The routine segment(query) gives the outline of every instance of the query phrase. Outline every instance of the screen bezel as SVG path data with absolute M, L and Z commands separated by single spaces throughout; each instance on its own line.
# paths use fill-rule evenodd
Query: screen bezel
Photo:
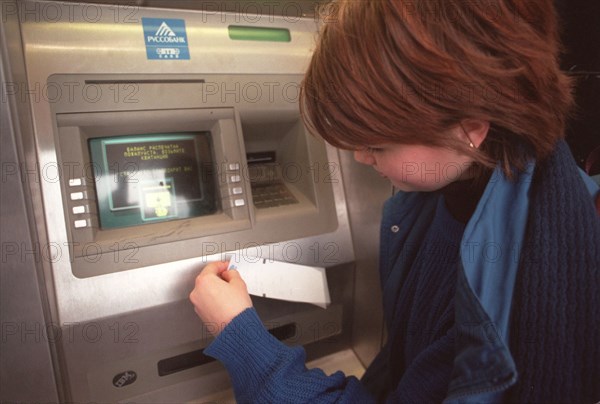
M 245 177 L 240 183 L 232 184 L 229 176 L 221 171 L 230 161 L 245 165 L 245 153 L 240 131 L 239 119 L 232 108 L 194 109 L 102 112 L 57 114 L 59 161 L 70 169 L 63 171 L 62 185 L 65 204 L 65 215 L 73 259 L 102 260 L 116 251 L 136 250 L 161 244 L 245 230 L 251 228 L 251 215 L 248 202 L 242 206 L 232 204 L 231 187 L 242 187 L 245 195 L 250 195 L 250 187 Z M 213 151 L 213 164 L 216 169 L 215 180 L 215 191 L 217 195 L 217 207 L 214 214 L 196 217 L 110 229 L 100 229 L 92 161 L 88 145 L 89 140 L 109 136 L 113 138 L 164 132 L 173 133 L 196 132 L 210 132 Z M 79 217 L 71 209 L 82 201 L 71 201 L 70 195 L 73 189 L 69 184 L 71 177 L 82 179 L 89 226 L 75 229 L 72 225 Z

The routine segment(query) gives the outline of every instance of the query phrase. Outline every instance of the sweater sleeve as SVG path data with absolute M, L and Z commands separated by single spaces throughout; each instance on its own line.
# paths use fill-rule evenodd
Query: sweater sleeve
M 334 402 L 347 403 L 369 403 L 374 401 L 356 377 L 347 377 L 340 371 L 328 376 L 320 369 L 307 369 L 305 365 L 305 350 L 300 347 L 288 347 L 272 336 L 264 327 L 255 310 L 250 308 L 241 313 L 231 321 L 204 352 L 222 362 L 230 375 L 237 403 L 330 403 Z

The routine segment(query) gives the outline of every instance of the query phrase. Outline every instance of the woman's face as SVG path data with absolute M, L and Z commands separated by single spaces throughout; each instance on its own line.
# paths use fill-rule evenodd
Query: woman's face
M 415 191 L 435 191 L 457 180 L 469 178 L 469 167 L 474 163 L 472 158 L 453 150 L 420 145 L 383 144 L 354 151 L 354 157 L 356 161 L 371 166 L 384 177 L 388 178 L 395 187 L 402 191 L 410 192 Z

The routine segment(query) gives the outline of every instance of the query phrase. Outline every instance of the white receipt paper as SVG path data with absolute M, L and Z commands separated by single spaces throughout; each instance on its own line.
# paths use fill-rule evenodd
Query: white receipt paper
M 297 302 L 310 303 L 325 308 L 331 301 L 325 271 L 323 267 L 314 267 L 262 259 L 252 262 L 246 259 L 239 262 L 230 261 L 228 269 L 237 270 L 246 284 L 249 294 L 262 297 Z

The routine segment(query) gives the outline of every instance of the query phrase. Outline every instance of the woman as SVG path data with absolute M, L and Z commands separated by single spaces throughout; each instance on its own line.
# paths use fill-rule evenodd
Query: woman
M 459 402 L 595 402 L 600 400 L 600 221 L 591 202 L 598 189 L 577 168 L 562 137 L 572 101 L 570 80 L 558 68 L 559 45 L 556 16 L 551 0 L 521 2 L 516 0 L 462 1 L 343 0 L 334 4 L 307 72 L 302 91 L 303 114 L 309 128 L 335 146 L 355 151 L 355 158 L 386 176 L 399 192 L 385 204 L 381 230 L 381 276 L 388 341 L 360 382 L 339 372 L 329 377 L 318 370 L 306 370 L 302 348 L 287 348 L 264 331 L 238 273 L 226 270 L 226 263 L 209 264 L 198 277 L 190 298 L 203 321 L 225 325 L 205 353 L 223 361 L 229 372 L 239 402 Z

